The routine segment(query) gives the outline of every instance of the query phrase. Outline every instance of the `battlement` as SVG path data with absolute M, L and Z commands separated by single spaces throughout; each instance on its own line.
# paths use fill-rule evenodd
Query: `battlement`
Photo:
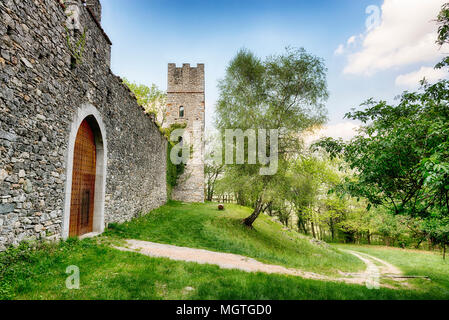
M 199 63 L 196 67 L 191 67 L 190 64 L 183 64 L 182 67 L 177 67 L 175 63 L 169 63 L 168 66 L 168 82 L 167 91 L 174 93 L 204 93 L 205 81 L 205 71 L 204 64 Z

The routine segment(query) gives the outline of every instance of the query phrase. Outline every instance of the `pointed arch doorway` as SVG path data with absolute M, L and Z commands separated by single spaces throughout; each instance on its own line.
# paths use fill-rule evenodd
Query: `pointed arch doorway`
M 105 126 L 100 113 L 92 104 L 83 104 L 77 111 L 74 116 L 70 131 L 67 154 L 67 162 L 65 196 L 64 211 L 62 225 L 62 238 L 66 239 L 70 237 L 95 235 L 103 232 L 105 227 L 105 218 L 104 214 L 105 206 L 106 177 L 107 165 L 107 143 Z
M 69 237 L 84 235 L 93 231 L 93 223 L 96 173 L 96 146 L 94 133 L 88 121 L 85 119 L 80 125 L 75 142 L 73 165 L 72 190 L 71 199 L 70 218 Z

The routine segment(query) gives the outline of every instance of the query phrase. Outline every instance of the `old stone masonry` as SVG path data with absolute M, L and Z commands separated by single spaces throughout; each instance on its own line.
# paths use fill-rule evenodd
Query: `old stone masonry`
M 167 125 L 177 124 L 185 124 L 185 129 L 182 138 L 185 143 L 193 147 L 187 160 L 185 171 L 181 177 L 179 177 L 177 186 L 173 189 L 172 199 L 187 202 L 204 202 L 204 167 L 205 145 L 204 135 L 205 125 L 205 87 L 204 64 L 198 64 L 197 67 L 191 67 L 190 64 L 185 64 L 178 69 L 175 64 L 169 64 L 168 69 L 167 104 Z
M 130 91 L 110 69 L 111 42 L 101 27 L 101 6 L 99 0 L 77 1 L 42 0 L 0 0 L 0 251 L 25 239 L 56 239 L 89 234 L 101 233 L 109 222 L 121 222 L 146 213 L 167 201 L 166 183 L 167 140 L 161 133 L 152 116 L 145 114 Z M 175 93 L 173 104 L 179 114 L 181 104 L 185 104 L 185 117 L 204 125 L 204 68 L 200 64 L 197 71 L 186 67 L 179 72 L 171 67 L 173 75 L 181 72 L 184 80 L 192 79 L 193 89 L 187 86 L 184 93 Z M 200 170 L 200 180 L 194 179 L 186 188 L 182 198 L 196 188 L 195 196 L 200 202 L 204 198 L 202 169 L 201 164 L 191 170 Z M 182 100 L 187 91 L 198 91 L 192 101 Z M 194 77 L 195 71 L 202 77 Z M 173 91 L 180 89 L 174 85 Z

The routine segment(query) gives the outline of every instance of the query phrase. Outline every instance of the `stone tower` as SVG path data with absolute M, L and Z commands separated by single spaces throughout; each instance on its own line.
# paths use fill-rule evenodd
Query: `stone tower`
M 178 186 L 175 187 L 172 193 L 172 199 L 187 202 L 204 202 L 204 147 L 205 141 L 204 137 L 205 123 L 205 83 L 204 64 L 198 64 L 197 67 L 191 67 L 190 64 L 185 64 L 177 69 L 176 64 L 168 64 L 167 111 L 166 123 L 169 125 L 176 123 L 186 123 L 185 134 L 190 138 L 191 154 L 190 158 L 187 162 L 184 174 L 178 179 Z

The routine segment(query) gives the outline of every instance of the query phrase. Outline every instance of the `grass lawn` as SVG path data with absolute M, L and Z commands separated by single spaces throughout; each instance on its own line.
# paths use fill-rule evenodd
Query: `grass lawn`
M 265 216 L 256 223 L 254 230 L 249 230 L 239 224 L 239 219 L 248 213 L 248 209 L 228 205 L 226 212 L 217 212 L 213 203 L 207 205 L 171 203 L 146 216 L 121 225 L 116 225 L 101 237 L 80 241 L 72 239 L 66 242 L 44 245 L 37 251 L 14 249 L 0 255 L 0 299 L 244 299 L 449 299 L 449 273 L 440 256 L 428 253 L 373 247 L 344 246 L 349 249 L 362 251 L 390 262 L 403 269 L 406 273 L 431 276 L 432 282 L 417 280 L 418 290 L 394 290 L 388 289 L 370 290 L 363 286 L 303 279 L 296 277 L 219 269 L 215 266 L 186 263 L 159 258 L 152 258 L 136 253 L 118 251 L 110 247 L 111 242 L 118 242 L 123 238 L 134 238 L 166 243 L 248 255 L 265 261 L 315 270 L 356 269 L 364 268 L 360 262 L 345 254 L 338 253 L 337 248 L 327 249 L 311 245 L 307 239 L 290 232 L 283 232 L 281 227 Z M 80 267 L 80 290 L 68 290 L 65 285 L 67 277 L 66 268 L 72 265 Z
M 437 297 L 449 299 L 449 259 L 443 260 L 442 255 L 438 253 L 419 250 L 404 249 L 379 246 L 373 246 L 339 245 L 336 247 L 362 252 L 387 261 L 401 269 L 405 275 L 414 276 L 426 276 L 430 277 L 431 281 L 420 279 L 415 279 L 411 281 L 417 289 L 433 297 Z
M 338 274 L 338 270 L 346 272 L 356 272 L 364 269 L 365 265 L 358 259 L 351 255 L 332 248 L 324 248 L 310 243 L 310 239 L 292 231 L 284 231 L 281 225 L 273 221 L 267 215 L 261 215 L 256 222 L 253 230 L 241 225 L 241 220 L 252 213 L 249 208 L 228 204 L 225 211 L 217 211 L 217 205 L 212 203 L 202 204 L 185 204 L 177 202 L 170 203 L 154 211 L 150 214 L 126 223 L 118 225 L 113 225 L 105 234 L 113 238 L 136 239 L 195 248 L 245 255 L 266 263 L 282 265 L 324 274 Z

